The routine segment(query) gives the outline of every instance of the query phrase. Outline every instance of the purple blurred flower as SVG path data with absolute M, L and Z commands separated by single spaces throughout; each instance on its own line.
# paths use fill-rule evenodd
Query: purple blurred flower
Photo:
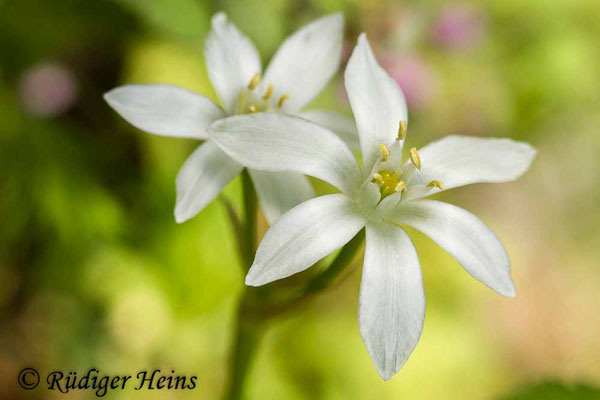
M 469 6 L 456 4 L 446 8 L 433 24 L 432 38 L 433 42 L 442 47 L 451 50 L 464 49 L 475 45 L 483 36 L 485 32 L 485 19 L 480 11 Z
M 72 73 L 66 66 L 52 62 L 45 62 L 34 65 L 24 72 L 21 78 L 19 92 L 22 105 L 27 112 L 38 117 L 51 117 L 59 115 L 68 110 L 73 104 L 77 95 L 77 84 Z
M 424 61 L 416 56 L 392 56 L 388 54 L 382 61 L 382 66 L 399 85 L 403 92 L 410 108 L 415 110 L 423 108 L 427 106 L 435 93 L 435 76 L 428 64 Z

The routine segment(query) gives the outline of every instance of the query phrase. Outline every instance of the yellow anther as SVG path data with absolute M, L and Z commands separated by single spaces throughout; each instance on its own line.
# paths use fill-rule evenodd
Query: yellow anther
M 414 147 L 410 149 L 410 159 L 417 169 L 421 170 L 421 163 L 419 155 L 417 151 L 416 147 Z
M 287 94 L 282 95 L 279 99 L 277 104 L 277 108 L 281 108 L 286 100 L 290 98 L 290 95 L 286 93 Z
M 374 180 L 380 185 L 382 185 L 384 182 L 384 180 L 381 174 L 377 173 L 374 173 L 373 176 Z
M 400 140 L 404 140 L 406 136 L 407 130 L 407 122 L 403 120 L 402 119 L 399 123 L 399 126 L 397 139 Z
M 427 184 L 428 189 L 429 188 L 436 187 L 441 190 L 443 190 L 443 186 L 441 182 L 437 180 L 433 180 Z
M 253 90 L 260 82 L 260 77 L 261 79 L 260 73 L 256 73 L 252 78 L 249 83 L 248 85 L 248 89 Z
M 390 153 L 390 152 L 386 145 L 382 144 L 379 144 L 378 147 L 380 151 L 381 155 L 381 160 L 382 162 L 386 162 L 388 160 Z
M 254 105 L 250 105 L 248 108 L 248 112 L 251 113 L 256 113 L 258 110 L 256 106 Z
M 394 190 L 397 192 L 406 189 L 406 183 L 404 181 L 400 180 L 397 185 L 396 185 Z
M 271 97 L 273 90 L 273 84 L 271 83 L 269 83 L 267 90 L 262 98 L 265 100 L 267 100 Z

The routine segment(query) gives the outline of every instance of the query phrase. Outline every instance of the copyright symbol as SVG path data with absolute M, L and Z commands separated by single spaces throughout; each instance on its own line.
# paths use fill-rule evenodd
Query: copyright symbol
M 35 369 L 31 368 L 24 368 L 19 372 L 18 377 L 18 383 L 22 388 L 27 390 L 31 390 L 37 387 L 40 381 L 40 377 L 38 373 Z

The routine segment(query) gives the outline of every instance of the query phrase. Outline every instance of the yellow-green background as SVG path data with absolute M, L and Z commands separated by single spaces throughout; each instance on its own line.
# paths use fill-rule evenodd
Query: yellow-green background
M 64 398 L 40 387 L 28 393 L 16 386 L 16 371 L 32 365 L 43 374 L 56 370 L 85 372 L 90 366 L 112 374 L 134 374 L 137 370 L 159 368 L 199 377 L 196 391 L 112 391 L 106 399 L 217 399 L 225 384 L 234 307 L 244 281 L 223 206 L 216 201 L 188 223 L 174 223 L 175 174 L 196 142 L 148 135 L 128 126 L 101 100 L 102 93 L 119 84 L 161 82 L 178 84 L 215 98 L 206 74 L 201 48 L 213 13 L 222 9 L 254 40 L 266 63 L 284 37 L 313 18 L 338 10 L 345 12 L 347 47 L 351 48 L 359 32 L 366 30 L 379 59 L 395 65 L 412 59 L 419 67 L 416 93 L 428 96 L 410 111 L 409 145 L 421 146 L 448 133 L 510 137 L 532 143 L 540 152 L 529 173 L 514 183 L 470 186 L 442 194 L 439 198 L 466 208 L 482 218 L 501 238 L 511 256 L 517 299 L 503 298 L 468 276 L 457 263 L 423 235 L 412 231 L 424 273 L 427 307 L 423 337 L 404 368 L 389 383 L 380 379 L 361 341 L 356 319 L 360 263 L 350 277 L 293 316 L 276 321 L 269 331 L 250 374 L 246 394 L 251 399 L 593 399 L 600 381 L 600 22 L 600 2 L 593 0 L 497 0 L 484 2 L 293 0 L 106 0 L 2 0 L 0 12 L 0 398 Z M 58 62 L 71 72 L 79 93 L 69 110 L 51 117 L 38 117 L 25 107 L 21 88 L 26 71 L 46 62 Z M 477 36 L 460 48 L 434 41 L 431 28 L 450 10 L 459 8 L 477 17 Z M 350 113 L 339 73 L 313 105 Z M 236 179 L 224 191 L 239 207 L 240 185 Z M 71 393 L 65 399 L 92 399 L 92 391 Z

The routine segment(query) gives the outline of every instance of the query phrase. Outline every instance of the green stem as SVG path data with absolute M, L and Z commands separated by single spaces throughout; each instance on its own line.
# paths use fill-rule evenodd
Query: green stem
M 267 295 L 271 289 L 267 287 L 261 289 L 245 287 L 238 303 L 227 387 L 224 399 L 229 400 L 241 400 L 245 382 L 255 354 L 267 328 L 267 322 L 272 318 L 294 308 L 308 299 L 332 285 L 337 278 L 344 272 L 356 254 L 364 239 L 364 230 L 361 230 L 352 240 L 345 245 L 326 270 L 310 279 L 299 295 L 288 301 L 275 302 Z M 248 171 L 244 170 L 242 174 L 243 203 L 244 221 L 239 238 L 239 247 L 243 268 L 245 272 L 249 269 L 253 261 L 256 248 L 257 224 L 257 199 L 255 190 Z M 226 203 L 231 221 L 235 228 L 240 228 L 230 205 Z
M 240 400 L 243 392 L 244 383 L 252 361 L 264 332 L 265 328 L 264 324 L 255 313 L 249 312 L 249 308 L 256 302 L 249 288 L 245 288 L 239 300 L 236 316 L 233 341 L 230 358 L 228 381 L 224 399 L 229 400 Z M 253 261 L 256 248 L 257 214 L 257 198 L 255 189 L 248 171 L 244 169 L 242 173 L 243 211 L 244 218 L 243 223 L 239 226 L 238 247 L 244 273 L 248 271 Z M 232 216 L 231 211 L 228 207 L 228 213 L 235 230 L 237 221 Z
M 248 372 L 255 354 L 262 338 L 266 330 L 265 321 L 258 318 L 245 307 L 252 302 L 249 290 L 245 290 L 240 301 L 237 312 L 236 321 L 234 342 L 231 355 L 228 382 L 224 400 L 238 400 L 242 398 L 243 391 Z
M 245 243 L 244 236 L 244 226 L 231 202 L 222 194 L 219 197 L 219 199 L 224 206 L 226 210 L 230 223 L 234 231 L 235 236 L 237 244 L 237 249 L 238 255 L 240 259 L 241 264 L 245 266 L 246 261 L 244 243 Z
M 257 198 L 255 189 L 248 171 L 245 168 L 242 173 L 243 206 L 244 218 L 243 234 L 242 257 L 244 261 L 244 271 L 247 272 L 252 264 L 256 247 L 257 210 Z

